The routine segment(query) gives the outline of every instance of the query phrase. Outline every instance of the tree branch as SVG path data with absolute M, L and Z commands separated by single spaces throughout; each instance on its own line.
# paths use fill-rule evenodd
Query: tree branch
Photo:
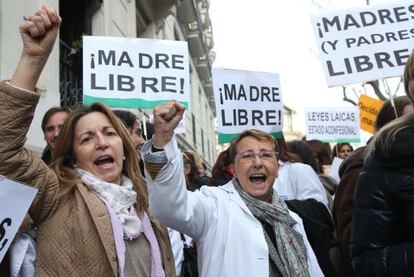
M 351 99 L 349 98 L 348 97 L 346 93 L 346 86 L 342 86 L 343 97 L 343 101 L 348 102 L 354 105 L 355 106 L 357 106 L 357 103 Z
M 373 88 L 374 92 L 380 100 L 385 101 L 389 98 L 385 96 L 384 95 L 381 91 L 379 87 L 379 81 L 377 80 L 373 80 L 375 81 L 369 81 L 365 83 L 368 84 Z

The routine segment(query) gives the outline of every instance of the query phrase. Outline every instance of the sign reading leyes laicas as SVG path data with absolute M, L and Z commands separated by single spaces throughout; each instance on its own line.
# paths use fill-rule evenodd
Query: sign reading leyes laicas
M 84 103 L 103 102 L 112 107 L 137 108 L 150 109 L 173 98 L 189 109 L 190 97 L 188 49 L 187 42 L 149 39 L 89 36 L 83 36 L 83 83 Z
M 313 107 L 311 108 L 306 108 L 305 114 L 306 118 L 306 139 L 311 140 L 316 139 L 325 142 L 360 142 L 360 116 L 358 107 Z
M 333 86 L 366 81 L 402 75 L 404 66 L 414 47 L 414 5 L 413 1 L 390 2 L 379 5 L 364 6 L 353 9 L 325 12 L 311 17 L 314 33 L 316 38 L 322 64 L 328 85 Z
M 258 129 L 270 133 L 276 137 L 281 135 L 283 124 L 283 106 L 281 94 L 280 83 L 278 74 L 213 68 L 213 81 L 218 127 L 218 139 L 219 143 L 225 143 L 229 142 L 235 137 L 242 132 L 249 129 Z

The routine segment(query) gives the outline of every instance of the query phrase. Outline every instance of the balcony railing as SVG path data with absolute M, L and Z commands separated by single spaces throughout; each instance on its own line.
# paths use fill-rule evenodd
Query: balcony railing
M 62 107 L 68 107 L 73 108 L 79 106 L 82 102 L 83 95 L 82 86 L 83 88 L 82 79 L 82 52 L 71 47 L 67 45 L 64 41 L 60 40 L 60 62 L 59 66 L 60 76 L 59 75 L 60 81 L 59 85 L 60 91 L 60 103 Z

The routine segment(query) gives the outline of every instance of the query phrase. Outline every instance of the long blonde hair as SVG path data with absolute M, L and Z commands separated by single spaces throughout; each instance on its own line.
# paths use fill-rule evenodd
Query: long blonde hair
M 385 156 L 385 157 L 389 157 L 391 153 L 391 148 L 394 142 L 396 135 L 401 131 L 406 128 L 410 127 L 414 128 L 414 113 L 410 113 L 392 121 L 388 124 L 383 127 L 376 134 L 372 140 L 367 147 L 367 151 L 368 155 L 371 155 L 378 151 L 382 152 Z
M 413 96 L 409 94 L 409 82 L 413 77 L 414 79 L 414 74 L 413 70 L 414 64 L 414 50 L 410 55 L 406 63 L 404 71 L 403 79 L 404 83 L 404 87 L 406 95 L 410 98 L 411 102 L 414 103 L 414 101 Z
M 85 106 L 72 112 L 66 120 L 60 132 L 54 151 L 51 165 L 50 166 L 56 173 L 62 187 L 62 192 L 67 192 L 74 188 L 80 180 L 74 169 L 76 158 L 74 150 L 75 132 L 76 125 L 81 117 L 93 112 L 99 112 L 103 114 L 107 117 L 122 140 L 123 143 L 125 159 L 123 165 L 122 173 L 131 179 L 134 189 L 137 193 L 137 211 L 146 211 L 148 207 L 148 196 L 145 181 L 141 174 L 137 155 L 129 134 L 125 127 L 107 106 L 101 103 L 95 103 L 89 106 Z

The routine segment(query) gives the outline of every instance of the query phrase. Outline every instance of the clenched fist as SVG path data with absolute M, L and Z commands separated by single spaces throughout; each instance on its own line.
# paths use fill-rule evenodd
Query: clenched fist
M 175 129 L 182 118 L 185 108 L 174 100 L 172 100 L 166 104 L 162 104 L 155 107 L 153 112 L 154 116 L 154 146 L 157 148 L 163 148 L 171 139 L 174 133 L 174 129 Z

